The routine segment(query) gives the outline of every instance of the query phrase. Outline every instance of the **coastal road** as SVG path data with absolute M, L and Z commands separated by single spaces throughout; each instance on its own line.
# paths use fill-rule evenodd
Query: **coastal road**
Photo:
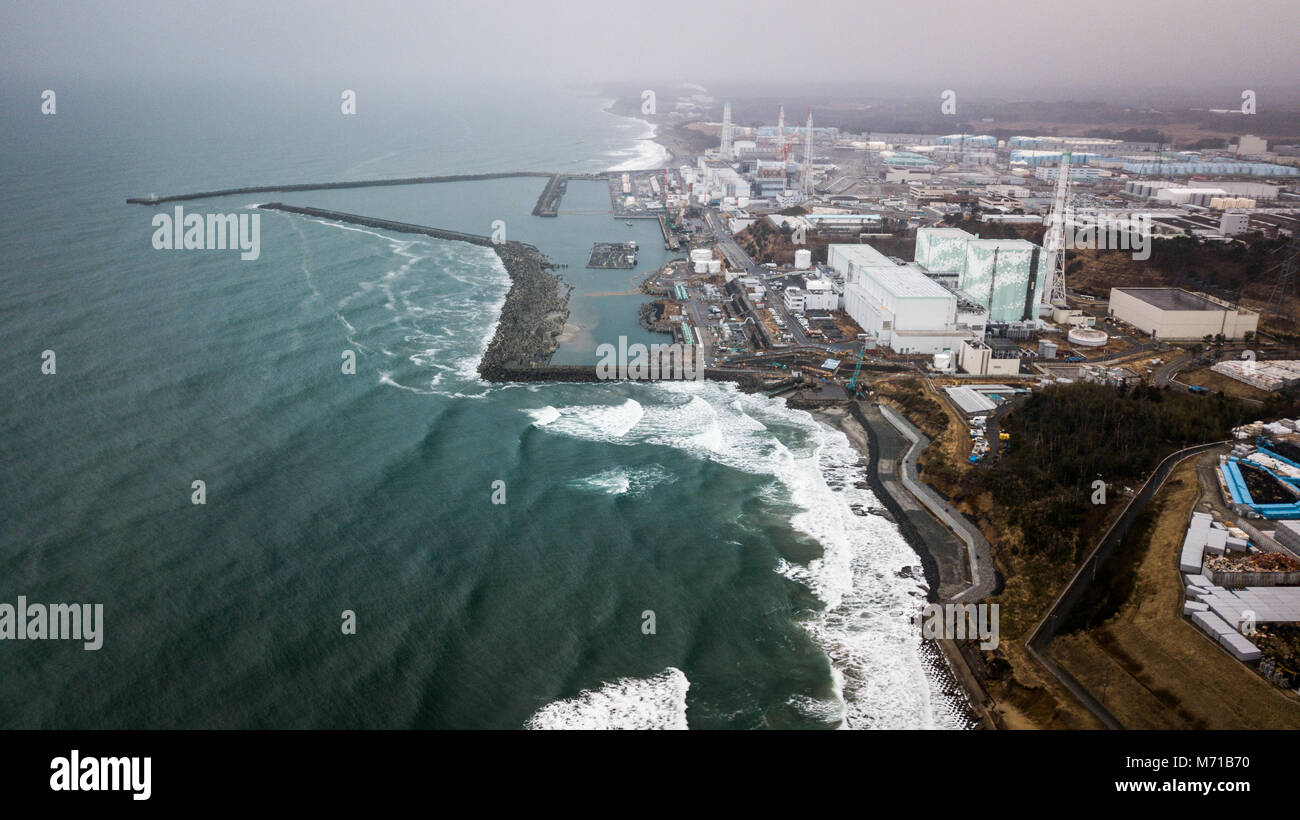
M 916 466 L 916 460 L 921 450 L 929 444 L 929 439 L 909 422 L 887 407 L 881 405 L 879 411 L 912 444 L 901 460 L 898 473 L 904 486 L 965 543 L 971 584 L 951 599 L 956 602 L 967 603 L 978 602 L 990 596 L 995 588 L 994 567 L 989 543 L 980 530 L 931 488 L 920 481 Z

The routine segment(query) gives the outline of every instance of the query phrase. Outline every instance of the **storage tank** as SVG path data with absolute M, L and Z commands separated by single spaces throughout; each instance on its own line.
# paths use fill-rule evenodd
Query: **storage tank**
M 795 267 L 801 270 L 805 270 L 811 267 L 811 249 L 799 249 L 795 251 Z
M 1105 332 L 1094 328 L 1086 328 L 1081 327 L 1072 329 L 1067 333 L 1067 338 L 1070 343 L 1075 345 L 1087 347 L 1099 347 L 1106 344 L 1109 337 Z
M 1051 359 L 1056 358 L 1058 347 L 1057 343 L 1045 339 L 1039 341 L 1038 351 L 1040 358 Z
M 708 272 L 712 274 L 721 273 L 721 268 L 722 264 L 721 260 L 714 259 L 708 262 Z

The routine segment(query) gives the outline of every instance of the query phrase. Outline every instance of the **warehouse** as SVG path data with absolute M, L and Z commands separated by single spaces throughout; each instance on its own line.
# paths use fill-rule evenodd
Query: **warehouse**
M 1254 334 L 1257 328 L 1259 318 L 1258 314 L 1219 299 L 1177 288 L 1114 288 L 1110 292 L 1109 314 L 1160 340 L 1196 340 L 1221 334 L 1228 340 L 1241 340 L 1247 332 Z

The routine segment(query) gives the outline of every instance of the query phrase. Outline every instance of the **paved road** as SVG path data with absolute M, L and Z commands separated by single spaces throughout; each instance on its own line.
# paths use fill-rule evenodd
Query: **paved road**
M 978 602 L 990 596 L 995 588 L 994 566 L 991 556 L 991 547 L 979 529 L 956 510 L 934 490 L 920 481 L 916 468 L 916 460 L 921 450 L 929 444 L 929 439 L 908 421 L 886 407 L 880 406 L 881 413 L 912 445 L 903 457 L 899 472 L 903 485 L 965 543 L 971 582 L 967 588 L 952 599 L 957 602 Z
M 1181 354 L 1168 361 L 1159 367 L 1154 376 L 1153 382 L 1155 386 L 1168 386 L 1173 383 L 1178 372 L 1184 367 L 1193 361 L 1194 357 L 1189 354 Z

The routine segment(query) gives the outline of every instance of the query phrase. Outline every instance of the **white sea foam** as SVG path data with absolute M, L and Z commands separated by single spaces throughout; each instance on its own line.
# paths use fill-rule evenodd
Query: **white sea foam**
M 627 495 L 631 497 L 640 496 L 657 486 L 675 481 L 675 477 L 658 465 L 650 465 L 645 467 L 616 467 L 584 478 L 571 481 L 569 485 L 578 489 L 598 492 L 610 495 Z
M 919 560 L 893 524 L 883 517 L 853 512 L 881 506 L 869 490 L 855 486 L 866 478 L 857 453 L 843 433 L 820 425 L 808 412 L 787 409 L 782 400 L 740 393 L 731 384 L 667 383 L 622 386 L 639 397 L 605 405 L 582 405 L 533 411 L 546 431 L 581 439 L 627 445 L 660 445 L 751 474 L 771 476 L 782 490 L 772 500 L 798 508 L 790 521 L 794 529 L 821 544 L 821 556 L 803 565 L 783 560 L 777 570 L 811 589 L 826 606 L 802 623 L 827 653 L 835 672 L 832 700 L 819 706 L 804 704 L 798 708 L 810 714 L 839 714 L 846 728 L 954 728 L 964 726 L 964 703 L 941 692 L 937 684 L 943 662 L 921 640 L 908 617 L 927 594 Z
M 578 405 L 557 410 L 552 407 L 543 408 L 543 416 L 534 415 L 534 423 L 559 433 L 582 439 L 594 441 L 617 442 L 625 438 L 628 434 L 641 420 L 644 414 L 644 407 L 634 399 L 629 398 L 619 405 Z
M 533 425 L 540 427 L 549 424 L 560 417 L 560 412 L 552 406 L 548 406 L 535 410 L 531 410 L 525 411 L 534 418 Z
M 552 702 L 538 710 L 524 725 L 529 729 L 576 729 L 597 730 L 620 729 L 687 729 L 687 696 L 689 681 L 681 670 L 670 667 L 662 673 L 645 679 L 624 678 L 605 684 L 598 690 L 587 690 L 572 698 Z
M 654 140 L 658 127 L 646 120 L 630 117 L 624 117 L 629 128 L 639 126 L 641 131 L 634 144 L 628 148 L 611 151 L 607 154 L 615 163 L 607 171 L 629 171 L 661 168 L 667 164 L 671 156 L 666 148 Z
M 307 219 L 315 224 L 381 239 L 398 264 L 384 271 L 379 277 L 356 283 L 356 290 L 336 303 L 336 316 L 346 329 L 348 343 L 365 352 L 377 351 L 385 360 L 402 358 L 409 365 L 403 367 L 395 360 L 381 372 L 380 384 L 414 392 L 465 398 L 484 398 L 496 388 L 479 380 L 478 365 L 494 333 L 509 287 L 509 276 L 495 252 L 461 243 L 427 239 L 399 238 L 364 228 L 320 219 Z M 321 299 L 321 289 L 307 264 L 304 239 L 303 274 L 314 296 Z M 379 293 L 386 318 L 374 322 L 375 293 Z

